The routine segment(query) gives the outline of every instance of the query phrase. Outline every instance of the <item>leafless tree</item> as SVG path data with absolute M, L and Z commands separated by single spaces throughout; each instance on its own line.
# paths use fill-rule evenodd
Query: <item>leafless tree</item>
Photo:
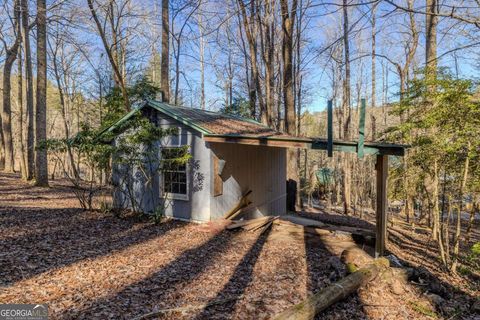
M 93 19 L 94 19 L 96 27 L 101 39 L 112 69 L 114 73 L 114 79 L 115 83 L 121 90 L 126 110 L 129 111 L 131 107 L 129 101 L 125 76 L 125 72 L 122 72 L 121 64 L 123 63 L 122 57 L 119 51 L 122 39 L 120 28 L 122 21 L 127 14 L 127 11 L 129 0 L 118 4 L 116 0 L 110 1 L 104 10 L 105 16 L 103 23 L 101 21 L 94 4 L 94 0 L 87 0 L 88 5 Z M 112 38 L 110 42 L 107 38 L 107 24 L 109 25 Z M 127 68 L 123 68 L 124 71 Z
M 22 16 L 22 30 L 25 65 L 26 91 L 26 117 L 27 139 L 26 157 L 27 167 L 26 178 L 29 180 L 33 179 L 35 167 L 34 139 L 35 135 L 34 130 L 34 105 L 33 92 L 34 94 L 33 82 L 32 59 L 30 41 L 30 32 L 29 13 L 28 0 L 21 0 Z
M 165 101 L 170 103 L 170 81 L 169 70 L 170 62 L 169 64 L 170 57 L 169 48 L 170 44 L 170 39 L 169 4 L 169 0 L 162 0 L 162 41 L 161 64 L 161 86 L 164 96 Z
M 37 27 L 37 74 L 36 97 L 35 124 L 35 143 L 36 147 L 35 158 L 35 184 L 38 186 L 48 186 L 48 167 L 47 150 L 44 148 L 39 148 L 41 142 L 47 139 L 47 100 L 46 102 L 47 94 L 47 15 L 46 0 L 37 0 L 37 17 L 36 21 Z
M 11 46 L 8 46 L 6 36 L 0 35 L 0 39 L 3 43 L 6 55 L 3 72 L 3 104 L 0 121 L 1 120 L 4 143 L 5 157 L 4 170 L 7 172 L 14 172 L 14 154 L 12 133 L 11 114 L 11 73 L 13 64 L 17 58 L 18 51 L 21 41 L 21 35 L 18 31 L 18 27 L 20 22 L 20 5 L 19 0 L 15 0 L 13 7 L 13 23 L 12 27 L 13 39 Z

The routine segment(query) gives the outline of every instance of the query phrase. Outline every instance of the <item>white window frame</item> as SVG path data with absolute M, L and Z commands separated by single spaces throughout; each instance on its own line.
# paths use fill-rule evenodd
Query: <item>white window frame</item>
M 190 166 L 188 162 L 185 164 L 186 184 L 186 192 L 185 194 L 179 193 L 174 193 L 166 192 L 165 189 L 165 180 L 163 172 L 160 173 L 160 176 L 162 188 L 160 191 L 161 193 L 160 197 L 167 199 L 176 200 L 189 201 L 189 196 L 190 170 Z M 162 154 L 162 150 L 165 149 L 170 148 L 168 149 L 181 147 L 181 145 L 176 146 L 170 145 L 166 146 L 162 146 L 160 152 L 160 154 Z M 162 157 L 160 157 L 160 161 L 162 161 Z

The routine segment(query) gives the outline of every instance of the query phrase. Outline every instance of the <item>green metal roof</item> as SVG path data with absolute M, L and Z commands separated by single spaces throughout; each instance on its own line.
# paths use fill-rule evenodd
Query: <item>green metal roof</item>
M 114 124 L 101 132 L 100 136 L 108 132 L 112 133 L 123 124 L 138 113 L 144 108 L 148 106 L 200 133 L 206 137 L 210 137 L 223 138 L 227 142 L 237 143 L 239 139 L 245 139 L 263 142 L 272 141 L 282 141 L 297 147 L 299 142 L 304 148 L 323 150 L 328 150 L 328 139 L 320 138 L 298 137 L 292 136 L 279 132 L 260 123 L 254 120 L 216 112 L 192 108 L 179 107 L 153 100 L 147 100 L 142 104 L 129 112 Z M 371 155 L 377 154 L 403 156 L 407 146 L 374 142 L 364 142 L 364 153 Z M 339 152 L 358 152 L 358 143 L 354 141 L 333 140 L 333 150 Z
M 217 135 L 248 136 L 256 138 L 268 138 L 281 137 L 288 138 L 289 136 L 268 127 L 254 120 L 232 115 L 200 109 L 175 106 L 165 103 L 153 100 L 146 100 L 143 104 L 129 112 L 115 123 L 101 132 L 101 134 L 108 132 L 113 132 L 124 123 L 130 119 L 142 109 L 148 106 L 204 135 Z

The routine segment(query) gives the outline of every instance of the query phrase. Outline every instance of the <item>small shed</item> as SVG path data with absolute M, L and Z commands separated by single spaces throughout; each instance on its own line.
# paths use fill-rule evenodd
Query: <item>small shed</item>
M 118 122 L 125 122 L 139 112 L 162 128 L 178 127 L 178 135 L 174 135 L 159 141 L 159 159 L 168 155 L 168 150 L 173 147 L 188 146 L 191 158 L 185 166 L 181 166 L 173 172 L 168 172 L 151 177 L 151 183 L 145 183 L 140 175 L 136 175 L 133 193 L 122 190 L 120 171 L 118 167 L 112 168 L 112 181 L 116 186 L 114 194 L 114 208 L 127 208 L 130 202 L 126 197 L 132 193 L 143 212 L 154 212 L 165 199 L 169 202 L 164 208 L 166 215 L 177 219 L 193 221 L 209 221 L 221 217 L 237 204 L 242 195 L 251 190 L 249 198 L 252 203 L 245 210 L 244 216 L 255 217 L 266 215 L 281 215 L 286 213 L 286 179 L 286 147 L 303 147 L 309 139 L 289 136 L 271 129 L 256 121 L 232 115 L 198 109 L 179 107 L 148 99 L 144 104 L 129 113 Z M 113 131 L 118 123 L 107 129 Z
M 327 139 L 288 136 L 253 120 L 225 114 L 198 109 L 173 106 L 159 101 L 147 100 L 144 104 L 133 110 L 105 131 L 114 131 L 119 124 L 140 113 L 157 126 L 164 128 L 174 127 L 178 128 L 178 135 L 169 137 L 158 142 L 158 161 L 167 156 L 171 147 L 188 146 L 192 159 L 180 169 L 162 175 L 155 173 L 146 181 L 135 174 L 130 178 L 134 183 L 133 192 L 125 192 L 120 182 L 121 176 L 119 168 L 112 168 L 112 183 L 117 186 L 114 196 L 114 207 L 125 208 L 128 204 L 127 194 L 131 194 L 144 212 L 153 212 L 166 200 L 165 214 L 174 218 L 192 221 L 207 221 L 219 218 L 235 206 L 245 193 L 251 191 L 249 199 L 252 203 L 244 210 L 243 216 L 247 218 L 268 215 L 284 215 L 287 211 L 287 148 L 297 148 L 327 151 L 329 158 L 335 152 L 356 152 L 361 159 L 364 155 L 376 156 L 376 256 L 383 255 L 387 236 L 387 181 L 389 156 L 404 156 L 406 146 L 402 145 L 364 141 L 365 100 L 362 100 L 362 109 L 360 121 L 358 141 L 333 140 L 332 101 L 328 102 L 328 119 Z

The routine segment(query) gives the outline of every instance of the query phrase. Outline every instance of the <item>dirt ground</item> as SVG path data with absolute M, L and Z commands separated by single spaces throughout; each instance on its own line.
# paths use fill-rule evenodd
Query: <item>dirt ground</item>
M 37 188 L 20 181 L 16 175 L 0 174 L 0 303 L 48 303 L 51 319 L 132 319 L 163 309 L 183 307 L 182 311 L 166 312 L 152 318 L 169 319 L 267 319 L 345 276 L 346 270 L 339 258 L 341 251 L 353 242 L 344 236 L 318 237 L 306 232 L 285 231 L 278 225 L 263 234 L 243 231 L 224 231 L 203 225 L 168 220 L 158 225 L 135 217 L 118 218 L 106 213 L 82 211 L 65 182 L 52 181 L 51 188 Z M 476 319 L 470 307 L 478 295 L 478 286 L 466 284 L 464 279 L 443 278 L 429 269 L 418 268 L 418 279 L 403 286 L 400 293 L 387 292 L 373 284 L 331 307 L 316 318 L 324 319 Z M 389 249 L 405 264 L 421 268 L 423 255 L 413 249 L 425 249 L 429 245 L 410 237 L 409 230 L 395 229 L 391 234 L 392 243 Z M 318 219 L 336 219 L 332 214 L 304 213 Z M 432 293 L 431 285 L 434 281 L 449 294 Z

